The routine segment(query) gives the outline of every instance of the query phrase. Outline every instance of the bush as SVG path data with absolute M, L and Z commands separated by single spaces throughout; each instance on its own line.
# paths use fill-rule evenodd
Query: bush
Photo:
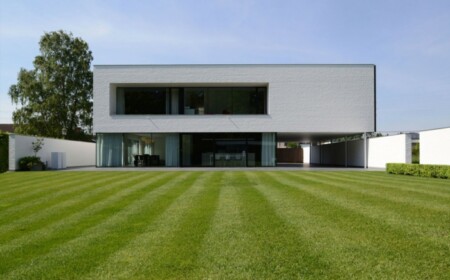
M 415 164 L 419 164 L 420 162 L 420 143 L 412 143 L 412 163 Z
M 8 156 L 9 152 L 9 135 L 6 133 L 0 131 L 0 173 L 4 172 L 8 170 L 8 162 L 9 160 Z
M 33 169 L 33 167 L 38 167 L 36 168 L 42 167 L 43 170 L 45 167 L 44 163 L 40 160 L 40 157 L 34 156 L 27 156 L 29 157 L 24 157 L 19 160 L 19 169 L 23 171 L 29 171 Z
M 450 165 L 439 165 L 417 164 L 413 164 L 391 163 L 386 164 L 386 172 L 392 174 L 397 174 L 414 176 L 427 177 L 449 179 L 450 177 Z

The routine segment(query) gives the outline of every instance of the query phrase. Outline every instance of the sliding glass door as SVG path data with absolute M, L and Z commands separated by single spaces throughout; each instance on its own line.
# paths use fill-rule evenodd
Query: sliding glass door
M 160 166 L 175 167 L 179 166 L 179 148 L 180 146 L 178 133 L 123 133 L 106 133 L 104 134 L 97 134 L 97 143 L 96 147 L 97 151 L 96 158 L 98 167 L 156 167 Z
M 190 133 L 181 135 L 181 145 L 180 158 L 182 159 L 181 166 L 186 167 L 247 167 L 270 166 L 275 166 L 275 133 L 269 133 L 265 134 L 259 133 Z

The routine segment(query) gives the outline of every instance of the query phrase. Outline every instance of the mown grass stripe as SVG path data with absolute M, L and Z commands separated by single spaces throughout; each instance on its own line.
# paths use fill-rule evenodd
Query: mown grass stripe
M 302 174 L 300 178 L 312 180 L 314 182 L 331 186 L 341 189 L 341 192 L 350 192 L 353 194 L 360 194 L 365 197 L 372 197 L 376 199 L 380 199 L 385 201 L 388 203 L 395 205 L 401 204 L 412 209 L 419 208 L 440 212 L 447 211 L 449 203 L 444 202 L 440 199 L 436 198 L 432 200 L 426 197 L 422 197 L 418 194 L 408 196 L 400 191 L 392 193 L 386 193 L 385 189 L 379 188 L 379 189 L 371 187 L 366 184 L 354 184 L 344 179 L 337 178 L 331 175 L 322 173 L 318 173 L 313 175 L 309 174 Z M 291 173 L 282 173 L 291 176 L 299 177 L 299 174 Z
M 91 179 L 91 180 L 108 176 L 108 173 L 99 173 L 88 176 L 84 176 L 80 173 L 78 176 L 66 178 L 61 172 L 58 179 L 42 182 L 38 184 L 34 184 L 30 185 L 24 190 L 20 190 L 16 193 L 5 195 L 8 199 L 11 202 L 15 205 L 17 205 L 24 201 L 26 201 L 45 195 L 50 194 L 54 194 L 61 190 L 64 186 L 66 190 L 68 186 L 77 186 L 79 182 L 85 182 L 85 179 Z M 116 174 L 112 176 L 117 176 L 120 174 Z
M 177 197 L 186 190 L 186 185 L 174 186 L 184 180 L 190 181 L 188 173 L 171 173 L 154 180 L 151 178 L 138 184 L 143 187 L 118 201 L 109 201 L 110 208 L 98 213 L 87 224 L 82 220 L 83 224 L 87 225 L 73 234 L 69 231 L 70 238 L 56 247 L 52 246 L 51 250 L 30 260 L 31 266 L 24 265 L 16 266 L 14 270 L 4 276 L 5 278 L 28 277 L 32 275 L 48 278 L 80 278 L 74 276 L 88 270 L 97 263 L 138 235 L 146 225 L 147 218 L 158 214 L 153 207 L 159 203 L 163 206 Z M 89 258 L 94 251 L 96 255 L 96 260 Z M 60 267 L 64 267 L 64 271 L 61 271 Z
M 197 251 L 208 228 L 214 211 L 218 190 L 214 182 L 220 179 L 221 173 L 204 172 L 200 173 L 196 172 L 198 177 L 195 182 L 191 182 L 189 190 L 172 203 L 154 222 L 149 224 L 144 233 L 134 239 L 130 244 L 114 254 L 102 265 L 98 267 L 90 274 L 85 277 L 91 279 L 102 279 L 121 278 L 125 279 L 144 278 L 148 275 L 155 279 L 184 278 L 188 275 L 194 264 L 197 257 Z
M 38 174 L 27 172 L 8 172 L 4 173 L 0 173 L 0 194 L 4 193 L 3 192 L 15 187 L 15 186 L 23 184 L 24 181 L 32 181 L 30 182 L 44 178 L 50 178 L 55 176 L 55 172 L 38 172 Z
M 362 192 L 349 192 L 347 188 L 349 184 L 342 183 L 338 184 L 329 180 L 324 182 L 323 180 L 317 179 L 317 175 L 312 178 L 308 175 L 299 177 L 297 174 L 289 173 L 285 177 L 290 177 L 297 182 L 310 185 L 313 184 L 320 187 L 315 191 L 324 191 L 328 194 L 332 194 L 333 200 L 343 206 L 360 212 L 363 214 L 399 229 L 408 228 L 421 237 L 439 243 L 446 243 L 448 239 L 444 238 L 436 238 L 436 236 L 442 236 L 442 233 L 448 232 L 450 221 L 450 204 L 445 208 L 438 211 L 400 203 Z M 356 185 L 355 187 L 363 188 L 365 187 Z
M 100 193 L 107 192 L 110 186 L 114 186 L 118 187 L 122 182 L 126 182 L 132 180 L 130 177 L 124 174 L 119 174 L 115 176 L 107 176 L 104 178 L 99 178 L 83 186 L 79 186 L 74 189 L 68 188 L 62 195 L 50 196 L 50 198 L 44 197 L 43 199 L 39 200 L 29 208 L 25 208 L 26 212 L 21 215 L 10 214 L 8 218 L 4 218 L 0 227 L 0 240 L 4 238 L 3 233 L 13 231 L 18 228 L 24 228 L 20 231 L 26 231 L 34 224 L 39 224 L 41 227 L 46 225 L 46 222 L 53 221 L 64 218 L 67 213 L 71 213 L 71 208 L 76 208 L 78 203 L 87 204 L 91 201 L 95 201 L 97 193 Z M 16 234 L 20 234 L 20 232 L 16 232 Z
M 44 172 L 47 174 L 51 174 L 51 176 L 39 177 L 39 180 L 34 180 L 34 177 L 29 175 L 25 175 L 19 176 L 23 173 L 18 173 L 17 177 L 19 182 L 15 184 L 5 184 L 6 187 L 0 187 L 1 192 L 0 193 L 0 197 L 6 197 L 4 196 L 13 197 L 16 195 L 21 195 L 28 192 L 29 189 L 34 189 L 36 185 L 46 184 L 45 185 L 50 188 L 53 188 L 55 183 L 62 181 L 70 181 L 78 177 L 82 177 L 82 174 L 72 174 L 69 176 L 65 176 L 57 172 Z
M 209 178 L 198 184 L 204 187 L 192 203 L 196 206 L 189 209 L 181 219 L 176 230 L 172 232 L 166 246 L 162 247 L 163 251 L 157 251 L 156 256 L 151 258 L 156 261 L 154 266 L 145 266 L 143 270 L 138 272 L 138 276 L 151 275 L 155 275 L 156 278 L 165 279 L 169 278 L 176 279 L 186 278 L 189 279 L 195 277 L 195 273 L 198 268 L 198 261 L 205 236 L 211 227 L 211 223 L 216 211 L 218 202 L 223 173 L 218 173 L 214 174 L 208 174 Z
M 42 178 L 48 178 L 54 176 L 56 176 L 55 172 L 49 172 L 43 171 L 45 172 L 12 172 L 0 173 L 0 177 L 1 189 L 7 189 L 13 187 L 18 184 L 22 183 L 24 181 L 29 181 L 38 180 Z
M 85 189 L 90 187 L 94 183 L 101 184 L 110 182 L 122 175 L 116 174 L 113 176 L 107 174 L 103 174 L 93 177 L 87 177 L 81 180 L 71 180 L 57 186 L 56 190 L 46 190 L 41 188 L 44 186 L 34 186 L 38 190 L 26 192 L 20 200 L 11 200 L 7 198 L 1 200 L 9 206 L 2 209 L 0 215 L 0 226 L 8 222 L 8 221 L 17 219 L 17 217 L 24 218 L 29 214 L 33 214 L 52 204 L 52 202 L 60 202 L 64 200 L 64 198 L 73 198 L 74 194 L 84 192 Z
M 337 276 L 330 268 L 328 263 L 318 254 L 314 252 L 310 245 L 310 241 L 302 238 L 295 229 L 278 216 L 274 208 L 264 195 L 258 189 L 257 185 L 247 173 L 236 173 L 236 181 L 240 186 L 241 193 L 242 215 L 245 229 L 251 237 L 251 244 L 258 251 L 253 253 L 252 271 L 255 278 L 262 279 L 271 278 L 276 279 L 280 278 L 291 279 L 318 279 L 327 276 L 332 278 Z M 290 260 L 287 264 L 286 260 Z
M 385 275 L 396 275 L 400 278 L 404 278 L 411 275 L 416 275 L 420 278 L 425 278 L 429 277 L 429 272 L 428 268 L 432 267 L 441 274 L 448 269 L 448 264 L 444 261 L 436 262 L 435 254 L 437 253 L 446 259 L 450 259 L 450 252 L 448 246 L 422 239 L 413 232 L 406 229 L 400 229 L 388 224 L 381 220 L 374 219 L 366 212 L 361 212 L 359 208 L 352 206 L 350 201 L 340 201 L 336 200 L 333 193 L 327 192 L 312 184 L 302 184 L 292 180 L 288 180 L 267 172 L 265 180 L 271 178 L 275 180 L 285 188 L 294 190 L 311 199 L 316 199 L 326 206 L 333 215 L 326 212 L 315 212 L 316 215 L 322 219 L 321 223 L 328 223 L 332 226 L 338 226 L 343 230 L 347 229 L 349 235 L 354 235 L 354 238 L 358 238 L 376 248 L 378 250 L 371 250 L 367 252 L 372 258 L 368 261 L 377 262 L 368 265 L 373 266 L 374 274 L 379 278 Z M 397 273 L 401 271 L 402 275 Z
M 359 184 L 363 183 L 369 185 L 376 186 L 377 188 L 386 189 L 389 191 L 402 192 L 409 195 L 414 195 L 417 193 L 423 196 L 427 196 L 435 198 L 437 197 L 440 198 L 450 199 L 450 193 L 439 191 L 431 190 L 429 182 L 428 184 L 423 183 L 421 184 L 417 184 L 407 183 L 400 180 L 396 182 L 391 181 L 386 175 L 378 177 L 368 178 L 366 176 L 359 173 L 328 172 L 322 173 L 322 175 L 331 175 L 336 178 L 344 179 L 350 182 L 354 182 Z M 450 191 L 450 180 L 448 185 Z
M 249 234 L 244 231 L 244 223 L 242 219 L 242 202 L 239 198 L 239 187 L 232 183 L 233 172 L 226 172 L 219 185 L 221 185 L 218 204 L 210 229 L 207 233 L 203 242 L 196 274 L 199 279 L 252 279 L 253 277 L 250 265 L 254 257 L 248 253 L 256 250 L 250 244 L 251 238 Z
M 388 174 L 384 172 L 367 172 L 367 180 L 374 179 L 382 180 L 386 183 L 392 183 L 390 184 L 400 183 L 409 184 L 419 186 L 425 186 L 430 189 L 446 193 L 450 193 L 450 179 L 429 178 L 414 176 L 400 175 L 392 174 Z

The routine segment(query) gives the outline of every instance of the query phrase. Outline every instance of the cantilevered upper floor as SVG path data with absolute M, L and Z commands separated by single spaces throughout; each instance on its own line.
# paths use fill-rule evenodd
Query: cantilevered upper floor
M 359 65 L 98 65 L 94 66 L 94 133 L 124 133 L 159 132 L 163 133 L 204 132 L 268 132 L 291 133 L 355 133 L 376 131 L 376 98 L 375 65 L 369 64 Z

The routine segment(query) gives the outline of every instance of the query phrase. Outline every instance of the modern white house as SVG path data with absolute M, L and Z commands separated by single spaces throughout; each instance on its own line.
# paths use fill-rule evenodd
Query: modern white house
M 314 143 L 331 139 L 376 131 L 376 67 L 372 64 L 344 65 L 278 65 L 94 65 L 94 131 L 97 137 L 96 154 L 96 166 L 101 167 L 151 166 L 208 167 L 255 167 L 276 165 L 276 143 L 293 141 Z M 361 152 L 367 153 L 367 148 Z

